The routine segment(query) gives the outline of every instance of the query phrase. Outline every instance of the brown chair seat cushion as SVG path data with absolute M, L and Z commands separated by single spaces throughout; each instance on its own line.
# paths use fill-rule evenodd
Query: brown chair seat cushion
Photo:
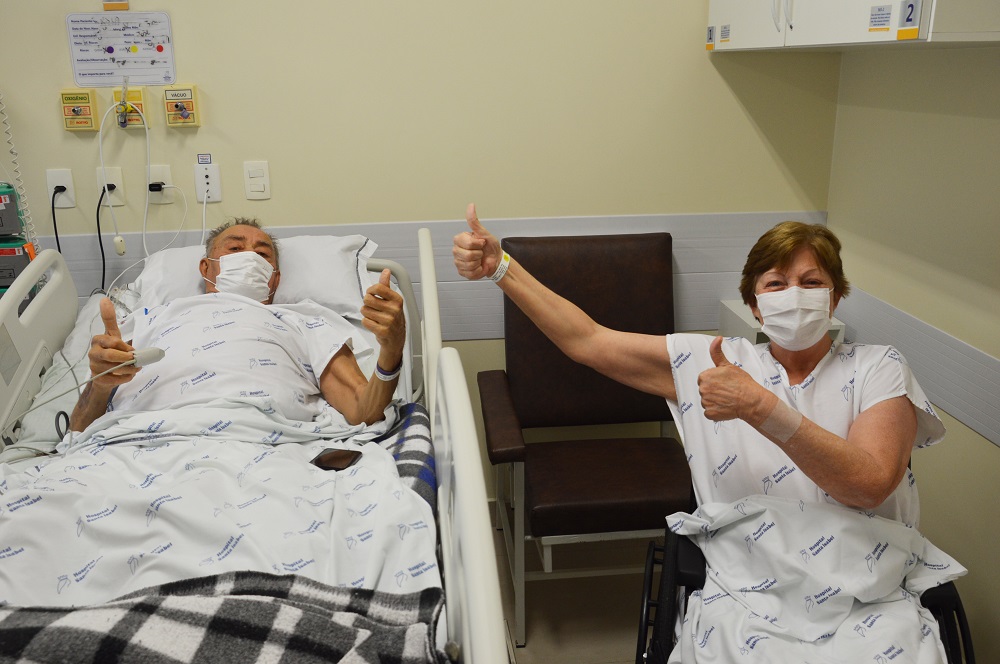
M 683 447 L 672 438 L 624 438 L 615 439 L 564 441 L 528 444 L 525 453 L 525 482 L 527 529 L 533 537 L 664 528 L 666 515 L 690 509 L 691 479 Z

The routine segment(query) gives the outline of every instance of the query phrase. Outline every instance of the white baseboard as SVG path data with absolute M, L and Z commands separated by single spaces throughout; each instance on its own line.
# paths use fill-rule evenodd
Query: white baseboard
M 991 356 L 857 288 L 852 288 L 851 294 L 842 300 L 836 314 L 846 325 L 846 337 L 867 342 L 892 345 L 902 353 L 932 403 L 995 444 L 1000 446 L 1000 360 Z

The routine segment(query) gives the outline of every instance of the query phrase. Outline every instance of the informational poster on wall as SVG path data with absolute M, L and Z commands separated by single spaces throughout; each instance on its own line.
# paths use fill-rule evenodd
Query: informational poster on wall
M 122 86 L 127 76 L 129 86 L 150 85 L 161 86 L 173 84 L 176 78 L 170 21 L 166 12 L 115 12 L 111 13 L 77 13 L 66 16 L 70 51 L 76 84 L 82 88 Z

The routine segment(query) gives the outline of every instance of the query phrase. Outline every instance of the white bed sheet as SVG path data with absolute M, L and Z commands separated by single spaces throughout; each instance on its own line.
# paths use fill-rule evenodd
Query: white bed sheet
M 13 605 L 80 605 L 106 601 L 122 594 L 168 581 L 238 570 L 303 575 L 331 585 L 369 588 L 400 593 L 442 585 L 435 554 L 436 535 L 431 507 L 399 479 L 392 457 L 376 444 L 360 444 L 359 438 L 330 442 L 345 434 L 333 426 L 291 422 L 267 416 L 256 410 L 217 403 L 211 406 L 104 419 L 108 426 L 77 441 L 65 456 L 47 459 L 20 471 L 0 464 L 0 601 Z M 324 447 L 354 447 L 364 450 L 362 461 L 344 472 L 323 471 L 307 463 Z M 378 428 L 365 432 L 370 439 Z

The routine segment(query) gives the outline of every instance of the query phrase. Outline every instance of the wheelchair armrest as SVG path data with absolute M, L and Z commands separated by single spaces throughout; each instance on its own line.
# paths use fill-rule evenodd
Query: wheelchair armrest
M 523 462 L 525 457 L 525 446 L 520 421 L 514 409 L 507 376 L 504 370 L 481 371 L 477 375 L 485 431 L 486 445 L 490 461 L 494 465 L 502 463 Z
M 680 536 L 668 531 L 667 537 L 673 537 L 678 539 L 677 552 L 677 563 L 678 585 L 683 586 L 689 591 L 703 588 L 706 576 L 706 562 L 703 554 L 699 547 L 686 536 Z
M 933 612 L 936 618 L 941 613 L 953 612 L 961 601 L 958 594 L 956 586 L 953 581 L 927 589 L 920 596 L 920 601 L 922 606 Z

